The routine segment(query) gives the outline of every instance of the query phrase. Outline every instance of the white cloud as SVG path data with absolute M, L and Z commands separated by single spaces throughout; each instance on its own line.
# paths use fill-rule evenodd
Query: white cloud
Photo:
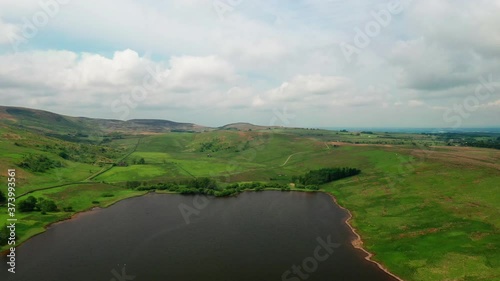
M 0 18 L 0 45 L 7 44 L 11 44 L 13 39 L 18 32 L 19 32 L 19 28 L 17 25 L 9 23 L 3 21 L 1 17 Z
M 281 86 L 270 91 L 264 98 L 274 101 L 299 101 L 316 96 L 339 95 L 345 95 L 350 83 L 349 79 L 343 77 L 329 76 L 325 76 L 318 74 L 314 74 L 310 75 L 298 75 L 294 77 L 288 82 L 281 83 Z
M 415 1 L 376 36 L 353 63 L 347 63 L 338 47 L 339 42 L 352 40 L 355 27 L 363 26 L 372 19 L 370 12 L 385 8 L 387 1 L 303 0 L 293 1 L 245 1 L 238 5 L 221 21 L 214 10 L 212 1 L 196 0 L 148 0 L 70 1 L 29 41 L 21 44 L 19 53 L 11 53 L 10 38 L 22 31 L 24 19 L 30 19 L 42 9 L 38 0 L 2 0 L 0 4 L 0 97 L 3 103 L 12 103 L 14 96 L 16 105 L 26 105 L 70 114 L 116 117 L 109 107 L 110 103 L 131 93 L 152 72 L 161 72 L 161 82 L 148 92 L 148 98 L 131 112 L 133 117 L 154 117 L 165 108 L 180 116 L 194 118 L 192 112 L 206 112 L 197 119 L 210 121 L 215 110 L 222 117 L 225 112 L 246 112 L 248 118 L 255 118 L 262 112 L 286 106 L 303 114 L 302 123 L 312 126 L 340 113 L 349 118 L 342 118 L 361 126 L 384 121 L 394 124 L 410 124 L 421 126 L 443 123 L 442 117 L 432 108 L 448 108 L 474 93 L 479 77 L 491 74 L 497 82 L 500 78 L 500 0 L 461 0 Z M 498 91 L 487 100 L 481 101 L 480 109 L 467 122 L 474 124 L 494 122 L 483 117 L 497 110 Z M 143 53 L 153 53 L 151 58 Z
M 193 90 L 209 90 L 216 88 L 222 84 L 230 83 L 235 81 L 237 77 L 233 68 L 229 63 L 215 56 L 200 57 L 186 56 L 181 57 L 173 57 L 170 62 L 171 71 L 167 82 L 170 90 L 183 92 Z

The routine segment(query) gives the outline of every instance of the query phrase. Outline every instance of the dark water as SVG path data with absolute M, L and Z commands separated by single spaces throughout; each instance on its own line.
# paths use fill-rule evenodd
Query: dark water
M 225 281 L 322 280 L 354 280 L 395 280 L 364 259 L 364 254 L 350 245 L 352 234 L 343 222 L 347 214 L 333 203 L 329 196 L 321 193 L 274 192 L 242 193 L 237 198 L 211 199 L 206 207 L 191 216 L 188 225 L 179 210 L 179 206 L 204 207 L 199 204 L 192 205 L 194 197 L 189 196 L 152 194 L 123 201 L 107 209 L 97 210 L 83 214 L 72 220 L 55 225 L 45 233 L 35 237 L 18 248 L 16 274 L 8 274 L 5 257 L 1 257 L 0 280 L 51 281 L 151 281 L 190 280 Z

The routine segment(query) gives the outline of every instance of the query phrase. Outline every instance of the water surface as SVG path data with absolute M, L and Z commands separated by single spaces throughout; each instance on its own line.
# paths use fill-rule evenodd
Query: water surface
M 47 232 L 33 238 L 17 249 L 17 274 L 7 273 L 6 258 L 1 257 L 0 280 L 47 281 L 111 281 L 162 281 L 169 280 L 246 281 L 301 280 L 384 281 L 395 280 L 372 263 L 365 260 L 363 251 L 354 249 L 350 243 L 353 235 L 345 224 L 346 213 L 336 205 L 328 195 L 320 193 L 280 192 L 246 192 L 234 198 L 211 199 L 206 207 L 197 210 L 200 205 L 193 202 L 194 196 L 152 194 L 122 201 L 106 209 L 97 210 L 82 214 L 76 218 L 50 227 Z M 187 224 L 178 207 L 189 206 L 196 210 Z M 329 241 L 337 245 L 324 248 Z

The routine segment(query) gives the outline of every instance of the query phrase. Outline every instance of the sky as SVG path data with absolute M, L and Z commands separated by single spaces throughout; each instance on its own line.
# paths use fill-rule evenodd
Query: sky
M 128 120 L 141 118 L 164 119 L 218 127 L 233 122 L 304 127 L 428 127 L 437 128 L 500 127 L 500 0 L 435 0 L 431 1 L 389 0 L 138 0 L 0 0 L 0 105 L 19 106 L 46 110 L 67 115 Z

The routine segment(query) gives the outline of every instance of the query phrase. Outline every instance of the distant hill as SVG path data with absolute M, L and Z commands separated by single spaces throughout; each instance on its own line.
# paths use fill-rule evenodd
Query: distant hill
M 273 129 L 278 128 L 280 127 L 274 126 L 261 126 L 252 124 L 250 123 L 241 122 L 237 123 L 234 123 L 219 127 L 219 129 L 226 130 L 237 130 L 241 131 L 258 130 L 264 130 L 273 128 Z
M 74 117 L 62 115 L 42 110 L 19 107 L 0 106 L 0 126 L 8 126 L 23 129 L 49 136 L 61 138 L 68 140 L 85 138 L 91 135 L 98 135 L 115 133 L 132 134 L 148 134 L 172 132 L 198 132 L 216 130 L 235 130 L 239 131 L 260 130 L 266 130 L 272 128 L 280 128 L 275 126 L 261 126 L 243 122 L 239 123 L 234 123 L 215 128 L 189 123 L 183 123 L 166 120 L 148 119 L 135 119 L 126 121 L 109 119 L 102 119 L 82 117 Z
M 52 136 L 70 135 L 79 135 L 119 133 L 135 134 L 161 133 L 175 131 L 196 132 L 213 129 L 211 128 L 190 123 L 182 123 L 165 120 L 144 120 L 138 119 L 125 121 L 108 119 L 98 119 L 82 117 L 72 117 L 41 110 L 18 107 L 14 107 L 0 106 L 0 125 L 16 127 Z

